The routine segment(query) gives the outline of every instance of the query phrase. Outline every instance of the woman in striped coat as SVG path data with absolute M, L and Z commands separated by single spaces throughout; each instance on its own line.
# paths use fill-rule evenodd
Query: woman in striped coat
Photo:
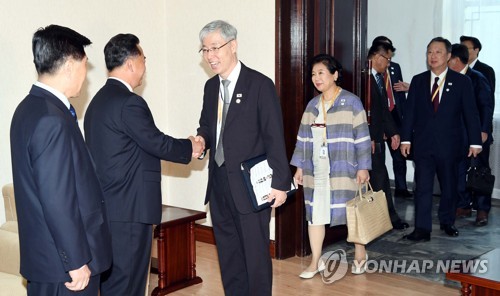
M 311 264 L 300 274 L 300 278 L 312 278 L 315 274 L 324 269 L 324 265 L 318 266 L 325 233 L 325 224 L 332 226 L 346 224 L 346 202 L 355 196 L 359 183 L 365 183 L 369 178 L 368 171 L 371 167 L 371 142 L 366 118 L 366 114 L 360 99 L 355 95 L 341 88 L 336 84 L 340 82 L 342 65 L 330 55 L 322 54 L 314 57 L 312 63 L 312 81 L 317 90 L 322 93 L 309 102 L 303 115 L 299 129 L 296 147 L 290 163 L 298 168 L 294 177 L 298 184 L 303 185 L 308 230 L 312 254 Z M 355 244 L 355 259 L 357 264 L 353 265 L 352 272 L 356 274 L 363 273 L 365 264 L 368 257 L 364 245 Z

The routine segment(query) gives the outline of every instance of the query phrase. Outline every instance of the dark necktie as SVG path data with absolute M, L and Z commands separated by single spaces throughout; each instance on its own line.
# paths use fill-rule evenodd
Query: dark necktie
M 72 116 L 75 120 L 76 121 L 77 121 L 77 117 L 76 112 L 73 106 L 70 104 L 70 106 L 69 110 Z
M 230 103 L 231 99 L 229 95 L 228 85 L 230 84 L 230 80 L 222 80 L 223 88 L 224 89 L 223 98 L 224 101 L 222 113 L 221 126 L 218 143 L 216 148 L 216 152 L 214 158 L 218 166 L 221 166 L 224 162 L 225 161 L 222 140 L 224 131 L 224 127 L 227 113 Z
M 431 95 L 434 112 L 437 112 L 439 104 L 439 98 L 438 83 L 439 77 L 435 77 L 435 81 L 432 88 Z
M 377 84 L 379 89 L 379 93 L 383 96 L 385 96 L 385 93 L 384 88 L 385 88 L 384 84 L 383 80 L 384 81 L 383 77 L 381 73 L 377 73 L 375 76 Z

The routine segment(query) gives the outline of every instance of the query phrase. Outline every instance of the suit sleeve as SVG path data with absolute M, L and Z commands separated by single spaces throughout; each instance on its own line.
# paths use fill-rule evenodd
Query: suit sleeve
M 41 223 L 46 223 L 58 252 L 65 270 L 70 271 L 81 267 L 89 262 L 92 258 L 80 212 L 78 200 L 79 196 L 76 187 L 76 169 L 73 148 L 73 140 L 68 126 L 64 119 L 54 116 L 42 118 L 34 131 L 29 149 L 33 168 L 33 173 L 38 191 L 38 196 L 45 220 Z
M 190 139 L 177 139 L 163 133 L 156 127 L 150 110 L 143 98 L 139 96 L 134 95 L 127 98 L 122 110 L 122 120 L 124 123 L 127 134 L 145 151 L 161 159 L 173 162 L 186 164 L 191 161 L 192 149 L 192 145 Z
M 197 130 L 197 135 L 201 136 L 204 138 L 205 142 L 205 148 L 206 150 L 210 149 L 211 145 L 209 122 L 209 115 L 208 115 L 210 108 L 209 104 L 210 104 L 208 97 L 208 86 L 209 82 L 206 82 L 204 90 L 203 105 L 199 121 L 199 127 Z
M 482 132 L 489 133 L 492 131 L 492 124 L 494 108 L 494 97 L 492 93 L 488 82 L 484 76 L 478 74 L 477 79 L 477 86 L 475 90 L 476 100 L 480 117 L 481 123 L 481 128 Z
M 415 76 L 411 81 L 407 99 L 405 103 L 404 116 L 402 122 L 401 135 L 401 142 L 411 142 L 415 116 L 415 105 L 416 95 L 418 87 L 416 85 L 418 82 Z
M 464 115 L 465 123 L 466 128 L 468 137 L 469 145 L 482 145 L 481 136 L 481 132 L 479 116 L 478 110 L 471 81 L 467 76 L 463 76 L 462 100 L 462 111 Z M 474 98 L 473 101 L 469 98 Z
M 275 87 L 271 80 L 266 77 L 260 87 L 258 102 L 258 106 L 260 129 L 264 143 L 269 164 L 273 171 L 273 175 L 271 187 L 275 189 L 285 191 L 290 189 L 291 179 L 291 174 L 287 159 L 284 138 L 283 121 L 281 109 Z

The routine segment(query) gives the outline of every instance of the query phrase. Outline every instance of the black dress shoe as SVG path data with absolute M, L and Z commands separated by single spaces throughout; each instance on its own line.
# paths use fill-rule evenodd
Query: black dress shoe
M 395 189 L 395 191 L 394 195 L 397 197 L 412 197 L 413 195 L 406 189 Z
M 409 224 L 405 222 L 402 221 L 402 220 L 398 220 L 394 222 L 392 222 L 392 224 L 393 228 L 398 230 L 402 230 L 408 228 L 409 228 Z
M 480 226 L 478 227 L 485 226 L 488 224 L 488 212 L 480 210 L 478 210 L 477 213 L 475 224 L 475 226 Z
M 430 241 L 430 232 L 422 231 L 424 230 L 415 229 L 413 232 L 408 235 L 403 236 L 403 239 L 407 239 L 408 240 L 417 242 L 422 241 Z
M 459 233 L 457 229 L 454 225 L 445 224 L 441 224 L 440 227 L 441 231 L 442 230 L 449 236 L 455 237 L 459 235 Z

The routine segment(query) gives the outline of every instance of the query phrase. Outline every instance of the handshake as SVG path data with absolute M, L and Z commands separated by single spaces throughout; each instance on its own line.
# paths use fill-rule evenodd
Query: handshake
M 195 158 L 199 158 L 203 156 L 205 148 L 205 141 L 203 137 L 199 136 L 191 136 L 190 135 L 189 140 L 191 140 L 192 146 L 192 157 Z

